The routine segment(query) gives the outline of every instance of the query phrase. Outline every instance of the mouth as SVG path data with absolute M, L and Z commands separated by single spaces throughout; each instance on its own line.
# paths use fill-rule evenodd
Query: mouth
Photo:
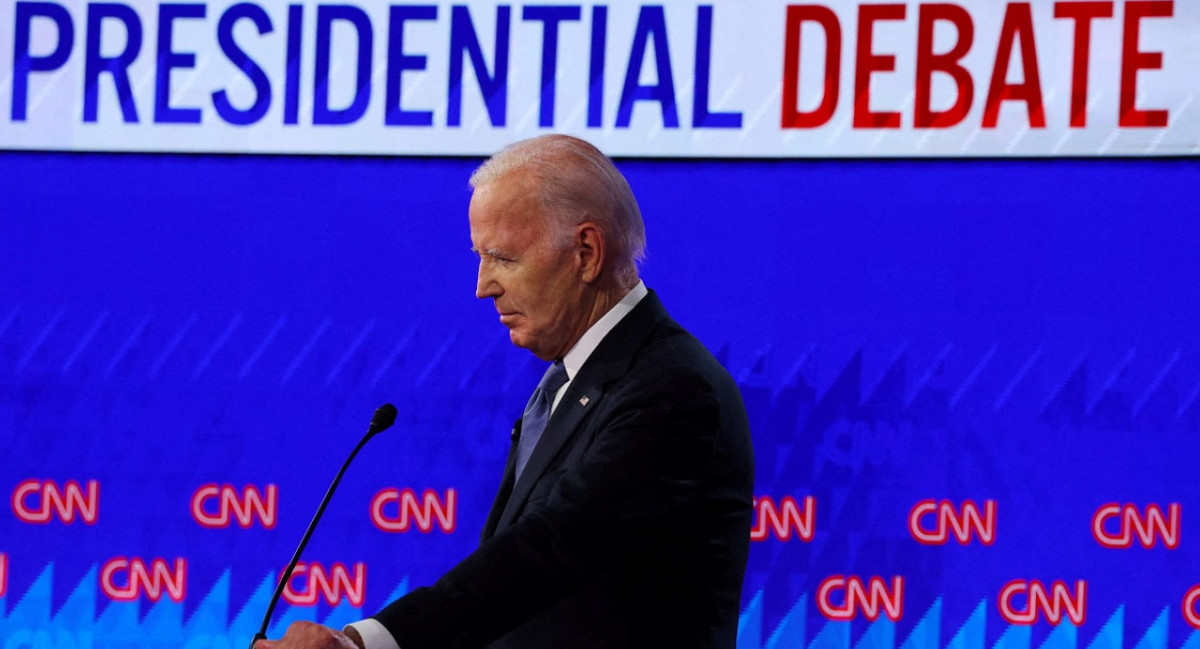
M 509 325 L 515 321 L 519 314 L 515 313 L 511 313 L 499 312 L 499 319 L 502 324 Z

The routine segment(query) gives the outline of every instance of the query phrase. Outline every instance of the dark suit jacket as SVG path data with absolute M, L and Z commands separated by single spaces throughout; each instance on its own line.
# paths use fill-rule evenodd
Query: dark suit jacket
M 431 587 L 414 590 L 375 615 L 405 649 L 472 647 L 551 649 L 646 647 L 692 649 L 735 647 L 742 581 L 748 551 L 752 506 L 753 464 L 747 419 L 737 386 L 708 351 L 669 317 L 652 291 L 606 336 L 570 383 L 518 482 L 513 480 L 517 429 L 503 480 L 487 522 L 480 547 Z

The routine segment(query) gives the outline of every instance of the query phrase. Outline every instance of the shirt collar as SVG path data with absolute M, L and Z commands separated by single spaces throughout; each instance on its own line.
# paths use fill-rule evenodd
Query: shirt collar
M 572 380 L 603 339 L 640 301 L 648 295 L 648 290 L 640 279 L 638 284 L 604 315 L 588 329 L 564 357 L 563 361 L 569 380 Z

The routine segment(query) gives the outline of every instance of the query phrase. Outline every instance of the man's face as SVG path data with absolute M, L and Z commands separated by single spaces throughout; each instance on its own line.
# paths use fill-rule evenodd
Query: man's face
M 561 358 L 586 330 L 586 310 L 583 306 L 582 291 L 586 285 L 580 280 L 578 256 L 570 249 L 556 248 L 543 211 L 536 196 L 535 182 L 526 171 L 514 171 L 475 191 L 469 209 L 471 240 L 480 260 L 476 296 L 493 299 L 501 321 L 508 329 L 514 345 L 528 349 L 544 361 Z

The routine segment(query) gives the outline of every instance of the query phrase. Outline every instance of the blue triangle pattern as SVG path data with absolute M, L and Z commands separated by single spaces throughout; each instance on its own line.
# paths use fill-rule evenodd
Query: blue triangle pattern
M 248 600 L 243 605 L 228 628 L 232 630 L 239 630 L 248 634 L 252 637 L 261 624 L 261 618 L 265 614 L 266 608 L 275 587 L 276 576 L 275 572 L 269 572 Z
M 112 602 L 97 618 L 94 627 L 95 639 L 100 646 L 112 649 L 132 649 L 140 645 L 141 635 L 139 627 L 139 602 Z M 151 640 L 147 636 L 146 641 Z
M 867 629 L 854 645 L 854 649 L 895 649 L 895 623 L 885 617 L 881 617 L 869 625 Z
M 154 604 L 140 624 L 140 632 L 143 636 L 142 646 L 166 649 L 180 646 L 184 643 L 183 622 L 183 602 L 175 603 L 164 597 Z
M 807 593 L 801 595 L 769 638 L 766 649 L 780 649 L 801 648 L 805 647 L 806 623 L 806 616 L 808 597 Z
M 1125 606 L 1120 604 L 1089 644 L 1087 649 L 1122 649 L 1124 633 L 1124 618 Z
M 935 599 L 924 616 L 915 626 L 901 645 L 899 649 L 922 649 L 932 647 L 941 647 L 940 638 L 940 632 L 942 613 L 942 600 L 940 597 Z
M 1067 619 L 1063 619 L 1045 639 L 1039 647 L 1039 649 L 1076 649 L 1077 645 L 1077 627 Z
M 274 588 L 275 574 L 268 574 L 231 619 L 231 571 L 223 571 L 186 620 L 183 605 L 165 598 L 157 602 L 110 602 L 98 593 L 98 567 L 91 566 L 53 615 L 52 608 L 55 568 L 48 563 L 24 592 L 10 592 L 0 599 L 0 637 L 10 646 L 112 649 L 139 648 L 229 649 L 244 646 L 253 634 Z M 807 627 L 810 599 L 802 593 L 768 635 L 764 626 L 764 592 L 759 591 L 739 616 L 738 649 L 985 649 L 987 600 L 981 600 L 959 629 L 942 645 L 943 600 L 938 596 L 898 645 L 896 624 L 883 618 L 867 625 L 861 636 L 854 642 L 851 621 L 828 621 L 810 638 Z M 1165 607 L 1142 634 L 1125 634 L 1126 606 L 1119 605 L 1085 646 L 1090 649 L 1169 649 L 1170 607 Z M 336 629 L 363 618 L 363 609 L 344 602 L 319 618 L 317 607 L 284 607 L 268 634 L 278 638 L 294 620 L 318 621 Z M 1066 621 L 1054 627 L 1036 649 L 1078 649 L 1081 630 Z M 1000 636 L 989 649 L 1032 649 L 1032 627 L 1024 625 L 1003 626 Z M 1200 649 L 1200 631 L 1191 631 L 1177 649 Z M 411 590 L 406 576 L 393 589 L 387 601 L 397 599 Z
M 348 602 L 344 600 L 330 612 L 321 623 L 328 627 L 340 630 L 348 624 L 362 620 L 364 617 L 362 608 L 353 606 Z
M 1031 643 L 1032 627 L 1024 625 L 1011 625 L 1005 630 L 997 641 L 991 649 L 1030 649 Z
M 49 563 L 42 571 L 23 595 L 16 599 L 16 603 L 11 612 L 7 615 L 6 624 L 4 628 L 6 637 L 11 637 L 22 630 L 44 628 L 49 626 L 50 620 L 49 612 L 51 607 L 51 586 L 53 578 L 53 563 Z
M 408 593 L 410 589 L 409 578 L 410 577 L 404 576 L 396 587 L 385 601 L 392 602 Z
M 192 613 L 191 617 L 184 623 L 184 635 L 186 640 L 185 649 L 206 649 L 236 645 L 235 639 L 246 633 L 246 643 L 253 632 L 248 633 L 241 627 L 228 625 L 229 600 L 231 580 L 229 571 L 225 570 L 217 579 L 208 593 Z
M 738 649 L 760 649 L 762 645 L 762 608 L 763 592 L 759 591 L 751 600 L 749 604 L 739 617 L 737 644 Z
M 808 649 L 850 649 L 851 623 L 846 621 L 830 621 L 821 629 L 808 646 Z
M 1135 649 L 1167 649 L 1168 627 L 1168 609 L 1164 608 L 1156 619 L 1149 627 L 1135 646 Z
M 947 649 L 983 649 L 985 645 L 986 619 L 986 608 L 987 600 L 981 600 L 968 618 L 950 640 Z

